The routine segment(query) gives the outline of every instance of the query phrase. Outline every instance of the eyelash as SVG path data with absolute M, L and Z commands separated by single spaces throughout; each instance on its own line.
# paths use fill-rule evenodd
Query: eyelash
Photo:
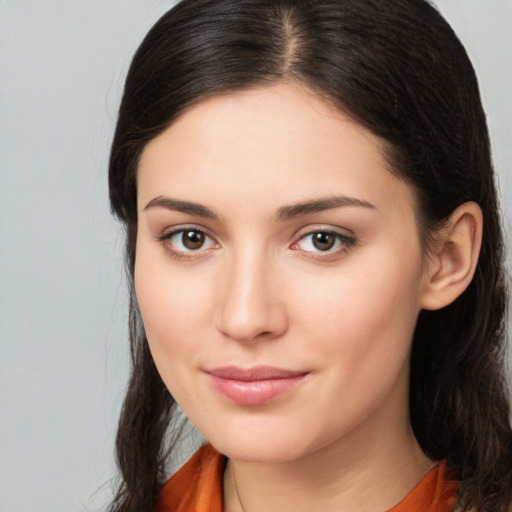
M 162 244 L 167 252 L 175 259 L 185 261 L 189 261 L 196 258 L 212 248 L 218 247 L 218 242 L 203 229 L 193 226 L 182 226 L 177 228 L 156 237 L 158 241 Z M 304 251 L 309 257 L 318 260 L 329 259 L 339 254 L 348 252 L 357 242 L 356 238 L 333 230 L 325 229 L 319 229 L 315 230 L 311 230 L 301 235 L 290 247 L 291 250 L 301 250 L 298 246 L 300 243 L 315 235 L 326 235 L 335 237 L 334 245 L 338 244 L 334 251 L 331 247 L 324 251 L 320 250 L 316 251 Z M 202 246 L 197 249 L 181 250 L 175 249 L 170 242 L 172 238 L 178 235 L 182 237 L 186 232 L 193 233 L 203 236 L 215 246 L 206 249 Z M 315 244 L 312 240 L 311 244 Z
M 355 237 L 346 235 L 334 230 L 324 229 L 319 229 L 306 232 L 295 242 L 291 246 L 292 250 L 301 250 L 299 249 L 295 249 L 300 243 L 315 235 L 326 235 L 335 237 L 334 244 L 338 246 L 335 248 L 331 247 L 324 251 L 317 248 L 319 251 L 305 251 L 309 257 L 320 260 L 325 259 L 329 259 L 343 253 L 348 252 L 351 248 L 355 246 L 357 241 Z M 311 240 L 310 244 L 314 244 L 314 240 Z
M 164 233 L 156 238 L 164 247 L 167 252 L 175 259 L 187 261 L 191 260 L 207 250 L 201 247 L 196 250 L 175 250 L 170 242 L 172 238 L 178 235 L 182 237 L 187 232 L 202 235 L 207 239 L 212 241 L 216 245 L 218 245 L 216 241 L 204 230 L 194 226 L 183 226 Z

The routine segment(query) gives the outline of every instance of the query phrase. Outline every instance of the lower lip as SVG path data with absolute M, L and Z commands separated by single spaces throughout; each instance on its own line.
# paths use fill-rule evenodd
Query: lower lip
M 304 379 L 306 374 L 292 377 L 245 381 L 227 378 L 222 378 L 210 374 L 209 376 L 214 389 L 232 401 L 240 405 L 254 406 L 265 404 L 292 389 Z

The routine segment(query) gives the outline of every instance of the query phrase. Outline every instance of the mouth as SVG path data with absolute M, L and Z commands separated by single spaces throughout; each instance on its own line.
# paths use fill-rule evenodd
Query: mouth
M 240 405 L 249 406 L 263 405 L 282 395 L 296 386 L 307 376 L 309 372 L 295 371 L 275 367 L 263 366 L 248 368 L 241 368 L 230 366 L 205 370 L 214 389 L 229 400 Z

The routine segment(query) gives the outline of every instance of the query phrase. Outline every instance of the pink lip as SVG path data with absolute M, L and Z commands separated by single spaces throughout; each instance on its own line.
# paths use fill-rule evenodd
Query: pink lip
M 228 367 L 215 368 L 204 371 L 209 375 L 213 388 L 232 401 L 241 405 L 262 405 L 281 395 L 297 385 L 306 376 L 308 372 L 298 372 L 279 368 L 262 366 L 245 369 L 230 366 Z

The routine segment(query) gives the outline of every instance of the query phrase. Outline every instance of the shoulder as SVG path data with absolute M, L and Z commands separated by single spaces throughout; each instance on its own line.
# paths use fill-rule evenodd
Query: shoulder
M 216 450 L 209 443 L 196 451 L 186 464 L 179 469 L 166 483 L 161 489 L 158 504 L 158 512 L 222 512 L 222 480 L 226 461 L 225 457 Z

